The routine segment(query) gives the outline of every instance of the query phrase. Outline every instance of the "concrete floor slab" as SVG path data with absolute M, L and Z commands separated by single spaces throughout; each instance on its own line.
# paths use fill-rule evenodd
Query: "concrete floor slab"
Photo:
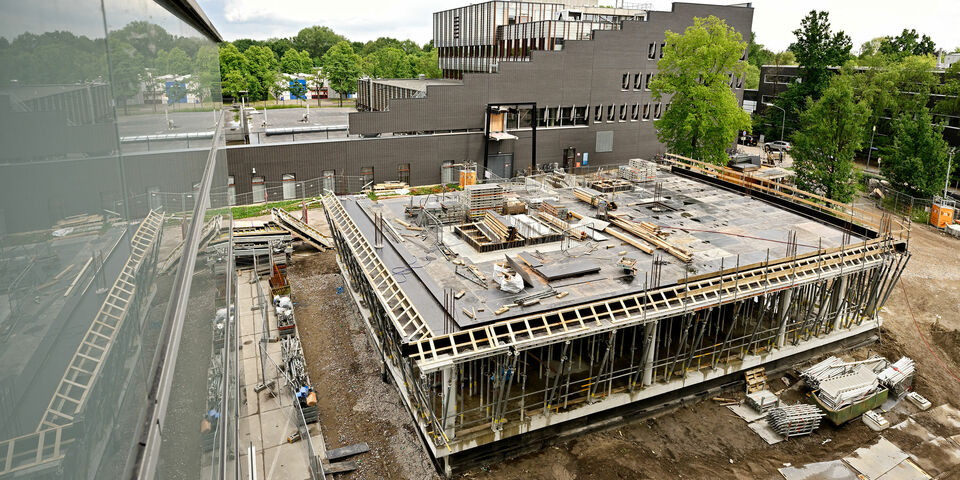
M 779 469 L 785 480 L 858 480 L 858 475 L 839 459 L 833 461 L 812 463 L 797 467 L 785 467 Z
M 920 467 L 927 473 L 934 476 L 938 476 L 952 470 L 960 464 L 960 447 L 951 440 L 940 437 L 923 443 L 910 451 L 914 461 Z
M 283 479 L 298 480 L 310 478 L 309 468 L 306 458 L 304 458 L 304 446 L 299 443 L 292 444 L 285 443 L 281 445 L 270 448 L 266 448 L 263 453 L 264 461 L 264 479 Z
M 883 475 L 877 478 L 877 480 L 928 480 L 932 478 L 931 476 L 914 463 L 908 459 L 902 462 Z
M 895 445 L 884 438 L 881 437 L 877 443 L 868 447 L 863 447 L 855 450 L 853 454 L 843 459 L 849 465 L 866 477 L 866 480 L 876 480 L 898 465 L 899 463 L 908 458 L 908 455 Z

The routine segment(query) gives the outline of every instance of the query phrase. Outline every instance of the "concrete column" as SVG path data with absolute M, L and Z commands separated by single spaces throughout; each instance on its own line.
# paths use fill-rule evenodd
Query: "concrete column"
M 651 386 L 653 379 L 653 367 L 656 357 L 656 343 L 658 325 L 659 321 L 648 323 L 645 327 L 644 358 L 644 368 L 642 382 L 643 387 Z
M 448 439 L 453 439 L 455 433 L 454 428 L 457 411 L 457 375 L 456 366 L 449 366 L 442 369 L 443 400 L 442 407 L 444 410 L 442 413 L 442 418 L 444 433 Z
M 793 290 L 787 290 L 781 295 L 780 310 L 779 329 L 778 334 L 777 347 L 782 348 L 785 342 L 786 325 L 787 321 L 788 313 L 792 299 Z
M 837 329 L 837 324 L 841 317 L 842 317 L 843 311 L 841 307 L 845 305 L 844 299 L 846 292 L 848 278 L 846 275 L 839 278 L 840 286 L 837 295 L 832 304 L 832 309 L 836 310 L 837 312 L 833 318 L 831 329 L 826 333 L 829 333 Z

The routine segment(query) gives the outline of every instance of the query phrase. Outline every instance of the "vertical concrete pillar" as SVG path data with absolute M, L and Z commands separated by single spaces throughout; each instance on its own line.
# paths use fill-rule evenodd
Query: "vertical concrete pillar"
M 443 368 L 442 373 L 443 396 L 442 403 L 442 418 L 444 433 L 448 439 L 453 439 L 455 432 L 454 428 L 457 411 L 457 376 L 456 365 Z
M 653 367 L 656 357 L 656 353 L 657 341 L 656 343 L 658 325 L 659 321 L 648 323 L 645 327 L 644 360 L 644 367 L 642 383 L 644 387 L 651 385 L 653 380 Z
M 786 325 L 788 318 L 788 313 L 792 299 L 793 290 L 786 290 L 781 296 L 779 327 L 778 333 L 777 347 L 782 348 L 785 342 Z

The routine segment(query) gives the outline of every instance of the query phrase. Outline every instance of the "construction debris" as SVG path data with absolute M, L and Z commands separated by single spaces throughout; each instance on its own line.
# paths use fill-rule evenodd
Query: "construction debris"
M 759 413 L 764 414 L 772 409 L 780 406 L 780 401 L 779 397 L 768 390 L 759 390 L 759 391 L 747 394 L 745 403 Z
M 912 381 L 914 374 L 914 364 L 913 360 L 907 357 L 903 357 L 896 362 L 888 366 L 877 375 L 879 382 L 889 388 L 896 396 L 900 396 L 912 386 Z
M 744 372 L 746 384 L 747 393 L 754 393 L 763 390 L 767 388 L 767 380 L 764 368 L 762 367 L 758 367 Z
M 825 406 L 833 410 L 838 410 L 846 406 L 864 399 L 876 391 L 879 384 L 877 375 L 863 366 L 859 366 L 853 372 L 834 377 L 819 383 L 819 391 L 815 393 Z

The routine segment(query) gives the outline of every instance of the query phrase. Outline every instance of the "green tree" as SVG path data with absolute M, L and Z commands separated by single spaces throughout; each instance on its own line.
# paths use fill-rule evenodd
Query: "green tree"
M 336 33 L 328 27 L 320 26 L 313 26 L 301 29 L 292 40 L 294 48 L 298 50 L 306 50 L 312 58 L 322 58 L 329 48 L 342 41 L 346 41 L 346 38 Z
M 270 85 L 269 90 L 273 96 L 275 100 L 275 104 L 280 102 L 282 98 L 283 92 L 287 90 L 287 86 L 283 83 L 278 81 Z
M 771 64 L 774 55 L 773 52 L 766 48 L 761 44 L 756 42 L 756 33 L 751 34 L 751 38 L 747 60 L 749 64 L 754 66 L 759 70 L 764 65 Z
M 221 77 L 219 69 L 219 63 L 217 46 L 205 45 L 199 48 L 196 56 L 194 70 L 197 74 L 193 93 L 198 96 L 202 105 L 204 99 L 209 98 L 215 101 L 220 97 L 220 89 Z
M 899 188 L 924 197 L 931 197 L 938 194 L 943 188 L 947 168 L 948 144 L 942 137 L 943 125 L 933 125 L 928 109 L 924 106 L 915 112 L 905 112 L 894 121 L 892 148 L 884 155 L 880 170 L 888 180 Z
M 220 71 L 222 76 L 225 80 L 228 73 L 237 72 L 244 77 L 249 69 L 247 57 L 232 43 L 226 43 L 221 45 L 219 49 Z
M 295 49 L 292 39 L 286 38 L 271 38 L 261 43 L 271 49 L 278 58 L 281 58 L 288 49 Z
M 162 50 L 157 53 L 157 67 L 165 74 L 170 74 L 180 76 L 191 73 L 194 63 L 184 50 L 175 47 L 168 52 Z
M 313 69 L 313 74 L 308 80 L 308 87 L 312 89 L 315 93 L 315 97 L 317 102 L 317 107 L 321 106 L 321 101 L 320 96 L 321 90 L 325 83 L 325 75 L 322 69 L 317 68 Z
M 830 71 L 830 67 L 840 67 L 849 59 L 852 45 L 850 38 L 842 31 L 832 33 L 828 13 L 813 10 L 801 21 L 801 28 L 792 31 L 797 39 L 788 48 L 795 56 L 800 68 L 799 76 L 803 80 L 796 85 L 800 98 L 811 97 L 815 100 L 819 99 L 820 94 L 827 88 L 833 75 Z
M 280 62 L 280 71 L 284 73 L 294 74 L 301 73 L 306 71 L 307 66 L 303 65 L 302 57 L 299 52 L 292 48 L 291 48 L 284 52 Z
M 112 58 L 111 81 L 111 89 L 114 97 L 119 104 L 123 105 L 124 114 L 128 114 L 127 103 L 128 99 L 136 95 L 140 90 L 141 79 L 145 72 L 145 60 L 133 46 L 125 42 L 110 40 L 110 49 Z
M 747 89 L 756 89 L 759 87 L 760 77 L 760 69 L 756 66 L 751 64 L 746 67 L 745 73 L 745 78 L 744 87 Z
M 248 86 L 244 75 L 238 71 L 230 71 L 223 77 L 222 84 L 222 93 L 235 99 L 239 99 L 241 90 L 242 91 L 248 90 Z
M 425 50 L 414 55 L 414 74 L 422 74 L 426 76 L 426 78 L 441 78 L 442 72 L 439 67 L 438 52 L 435 48 L 428 51 Z
M 886 37 L 882 38 L 878 49 L 879 53 L 884 54 L 896 59 L 911 56 L 933 55 L 936 50 L 936 46 L 930 37 L 924 34 L 922 35 L 918 34 L 915 29 L 908 30 L 904 28 L 899 36 L 893 37 Z
M 323 56 L 322 61 L 323 68 L 332 88 L 340 94 L 340 107 L 344 96 L 356 92 L 357 82 L 361 74 L 361 58 L 346 41 L 341 41 L 328 50 Z
M 364 57 L 362 66 L 363 72 L 372 77 L 379 78 L 409 78 L 413 77 L 414 72 L 407 54 L 399 48 L 395 47 L 386 47 L 375 51 Z
M 845 73 L 833 77 L 819 100 L 808 100 L 809 106 L 800 117 L 801 128 L 794 136 L 794 146 L 791 151 L 793 157 L 797 183 L 800 188 L 819 193 L 829 198 L 843 202 L 850 201 L 856 191 L 856 172 L 854 168 L 854 154 L 860 147 L 869 110 L 866 104 L 855 100 L 851 74 Z
M 715 16 L 694 19 L 694 25 L 687 28 L 683 34 L 667 31 L 664 55 L 658 62 L 659 72 L 650 85 L 655 100 L 661 101 L 664 95 L 672 95 L 671 104 L 661 119 L 655 121 L 658 137 L 672 152 L 717 164 L 725 164 L 728 160 L 726 149 L 732 145 L 739 131 L 751 128 L 749 115 L 741 109 L 729 84 L 730 75 L 744 76 L 747 64 L 740 59 L 747 46 L 739 33 Z
M 247 74 L 251 100 L 266 100 L 270 85 L 276 82 L 277 75 L 279 64 L 275 55 L 268 47 L 254 45 L 247 49 L 243 54 L 247 58 L 248 66 Z
M 261 45 L 261 42 L 256 40 L 244 38 L 242 39 L 238 39 L 232 42 L 231 41 L 232 45 L 236 47 L 238 51 L 242 53 L 252 46 Z

